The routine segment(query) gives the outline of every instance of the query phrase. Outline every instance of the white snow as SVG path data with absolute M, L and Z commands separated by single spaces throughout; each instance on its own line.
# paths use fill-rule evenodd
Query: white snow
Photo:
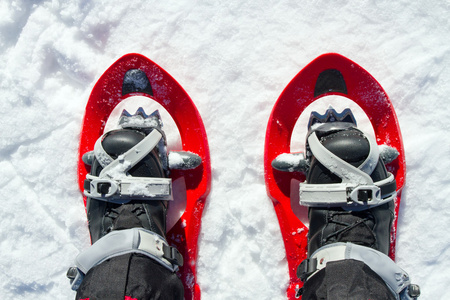
M 422 299 L 447 299 L 449 295 L 450 239 L 447 228 L 450 223 L 450 162 L 449 113 L 450 76 L 449 7 L 448 1 L 323 1 L 235 1 L 160 1 L 0 0 L 0 96 L 2 116 L 0 120 L 0 198 L 2 202 L 0 213 L 0 294 L 3 299 L 74 299 L 65 274 L 77 254 L 90 245 L 86 217 L 76 178 L 76 168 L 78 141 L 85 104 L 97 79 L 117 59 L 128 52 L 138 52 L 148 57 L 167 70 L 188 92 L 203 118 L 209 139 L 213 175 L 212 190 L 205 210 L 199 248 L 198 277 L 204 299 L 284 299 L 288 278 L 284 248 L 272 204 L 266 194 L 263 173 L 263 154 L 265 130 L 272 107 L 285 86 L 311 60 L 326 52 L 337 52 L 355 61 L 369 71 L 387 91 L 397 112 L 404 139 L 408 174 L 400 212 L 398 230 L 397 261 L 422 288 Z M 303 144 L 305 138 L 301 128 L 293 137 Z
M 169 166 L 174 169 L 180 169 L 183 164 L 183 157 L 177 152 L 169 152 L 168 157 L 169 162 Z

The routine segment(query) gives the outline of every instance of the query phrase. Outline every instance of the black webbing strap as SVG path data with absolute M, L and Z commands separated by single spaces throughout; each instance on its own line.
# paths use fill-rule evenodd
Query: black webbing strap
M 171 263 L 181 267 L 182 265 L 183 267 L 184 260 L 183 262 L 183 257 L 180 253 L 175 247 L 171 247 L 165 244 L 163 244 L 163 253 L 164 253 L 163 257 Z

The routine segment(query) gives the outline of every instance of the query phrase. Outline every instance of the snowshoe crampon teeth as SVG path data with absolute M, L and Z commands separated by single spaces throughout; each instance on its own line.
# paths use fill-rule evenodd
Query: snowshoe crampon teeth
M 149 128 L 162 128 L 163 124 L 158 110 L 154 111 L 151 115 L 147 115 L 142 107 L 140 107 L 135 114 L 131 115 L 127 110 L 123 110 L 122 114 L 119 120 L 119 126 L 122 128 L 138 128 L 142 129 Z
M 322 115 L 315 111 L 312 112 L 309 121 L 308 126 L 308 130 L 311 130 L 312 127 L 317 124 L 321 124 L 335 122 L 339 122 L 350 123 L 354 125 L 356 127 L 357 123 L 352 112 L 349 108 L 344 109 L 341 113 L 337 113 L 335 109 L 330 106 L 325 113 L 325 114 Z

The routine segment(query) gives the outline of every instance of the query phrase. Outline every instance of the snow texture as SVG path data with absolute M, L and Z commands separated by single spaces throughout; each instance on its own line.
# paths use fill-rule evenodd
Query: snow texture
M 3 299 L 74 299 L 65 273 L 77 254 L 90 245 L 85 212 L 76 179 L 77 148 L 84 108 L 92 88 L 98 78 L 113 62 L 126 53 L 137 52 L 147 56 L 168 71 L 184 88 L 194 101 L 205 123 L 211 152 L 213 177 L 212 190 L 205 211 L 199 246 L 198 277 L 204 299 L 285 299 L 288 274 L 281 235 L 273 207 L 265 191 L 263 169 L 264 134 L 271 109 L 285 86 L 309 61 L 326 52 L 337 52 L 355 61 L 369 71 L 387 91 L 397 112 L 404 139 L 408 174 L 398 224 L 397 262 L 422 288 L 422 299 L 445 299 L 449 298 L 450 238 L 447 227 L 450 222 L 450 137 L 450 107 L 448 97 L 450 93 L 449 1 L 366 1 L 294 1 L 290 0 L 264 1 L 170 1 L 0 0 L 0 87 L 1 103 L 0 174 L 2 206 L 0 213 L 0 293 Z M 304 143 L 306 126 L 294 134 L 294 140 Z M 322 103 L 324 112 L 329 103 Z

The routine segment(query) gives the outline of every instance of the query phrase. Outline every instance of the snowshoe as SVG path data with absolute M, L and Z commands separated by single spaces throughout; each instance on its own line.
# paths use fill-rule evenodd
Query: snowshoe
M 72 284 L 75 289 L 88 269 L 105 259 L 105 253 L 96 249 L 102 246 L 111 252 L 106 255 L 113 256 L 122 251 L 138 252 L 152 257 L 171 270 L 176 271 L 183 282 L 185 299 L 200 299 L 200 288 L 196 281 L 197 242 L 200 229 L 202 212 L 210 189 L 211 176 L 209 150 L 206 134 L 200 115 L 188 95 L 170 75 L 152 61 L 139 54 L 127 54 L 114 63 L 100 78 L 94 87 L 86 107 L 80 141 L 78 169 L 79 186 L 84 195 L 84 200 L 87 210 L 92 246 L 80 254 L 79 264 L 71 272 Z M 143 96 L 162 105 L 175 121 L 182 140 L 183 151 L 168 151 L 158 111 L 148 116 L 141 108 L 133 115 L 124 111 L 119 122 L 119 129 L 103 133 L 107 121 L 114 108 L 125 99 L 132 101 L 134 96 Z M 167 226 L 166 213 L 178 216 L 173 223 Z M 172 207 L 181 207 L 173 204 L 184 202 L 183 210 L 171 213 Z M 147 241 L 143 247 L 135 247 L 136 235 L 140 241 Z M 121 241 L 116 248 L 108 247 L 116 241 Z M 124 241 L 130 241 L 130 247 Z
M 408 275 L 388 257 L 391 227 L 394 217 L 394 200 L 396 196 L 396 186 L 394 176 L 386 170 L 382 157 L 395 159 L 399 152 L 389 147 L 383 147 L 381 156 L 376 141 L 357 128 L 352 112 L 348 109 L 339 114 L 330 107 L 324 116 L 313 112 L 309 123 L 306 146 L 306 156 L 302 165 L 308 166 L 306 172 L 306 181 L 300 184 L 300 204 L 309 207 L 308 258 L 301 263 L 297 270 L 297 276 L 308 285 L 309 298 L 317 296 L 325 276 L 327 276 L 327 297 L 337 297 L 342 293 L 360 298 L 409 299 L 417 295 L 418 287 L 410 283 Z M 334 280 L 341 277 L 340 270 L 345 270 L 351 274 L 355 274 L 352 283 L 343 291 L 340 283 L 336 282 L 336 287 L 332 286 Z M 380 287 L 373 291 L 373 280 L 380 283 Z M 273 160 L 272 165 L 277 168 L 280 158 Z M 356 284 L 360 287 L 359 292 L 351 288 Z M 328 273 L 320 272 L 329 265 Z M 383 288 L 383 281 L 388 288 Z M 329 295 L 335 291 L 337 295 Z M 371 282 L 366 288 L 367 281 Z M 360 273 L 359 269 L 365 270 Z
M 319 248 L 338 242 L 356 242 L 348 228 L 355 227 L 365 232 L 365 238 L 358 242 L 361 246 L 388 254 L 391 260 L 395 258 L 395 248 L 397 217 L 405 175 L 404 151 L 398 122 L 391 102 L 379 83 L 366 71 L 355 63 L 338 54 L 330 53 L 318 57 L 297 74 L 280 95 L 272 111 L 266 132 L 265 151 L 265 178 L 268 195 L 272 199 L 279 222 L 285 245 L 290 277 L 290 284 L 287 290 L 288 299 L 301 298 L 300 293 L 303 283 L 297 276 L 297 267 Z M 339 113 L 331 109 L 323 115 L 314 112 L 310 120 L 306 153 L 291 153 L 291 137 L 295 124 L 305 109 L 316 100 L 332 95 L 344 97 L 356 103 L 366 114 L 372 125 L 376 139 L 366 139 L 364 134 L 356 128 L 353 114 L 348 110 Z M 377 232 L 372 230 L 377 223 L 390 224 Z M 383 145 L 382 157 L 386 159 L 386 166 L 380 158 L 378 145 Z M 322 223 L 316 220 L 325 216 L 329 217 L 330 221 Z M 346 139 L 338 138 L 342 135 L 349 135 Z M 308 229 L 310 242 L 308 246 Z M 348 211 L 355 212 L 346 215 Z

